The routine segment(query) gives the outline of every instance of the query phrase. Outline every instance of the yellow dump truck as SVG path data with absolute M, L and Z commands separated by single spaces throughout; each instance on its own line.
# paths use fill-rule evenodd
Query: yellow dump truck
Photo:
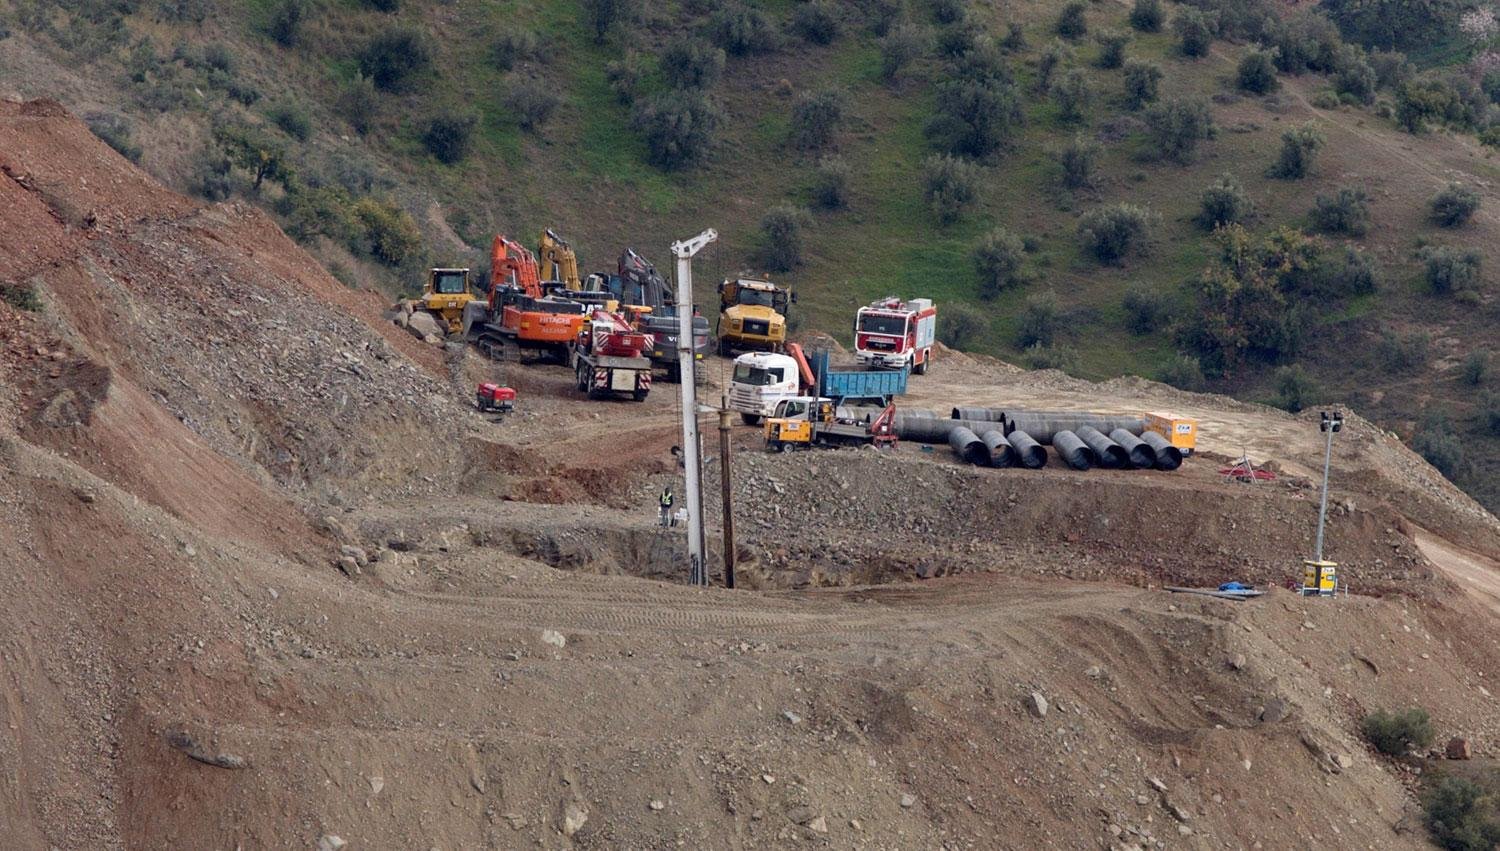
M 766 281 L 740 278 L 726 280 L 719 285 L 720 315 L 717 331 L 720 355 L 727 357 L 739 351 L 783 351 L 786 338 L 786 317 L 795 298 L 790 291 Z

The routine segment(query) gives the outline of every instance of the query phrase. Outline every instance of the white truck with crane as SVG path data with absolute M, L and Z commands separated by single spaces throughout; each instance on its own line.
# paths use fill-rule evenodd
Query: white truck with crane
M 739 412 L 746 425 L 757 425 L 763 417 L 773 416 L 780 401 L 811 396 L 832 398 L 839 403 L 865 403 L 884 408 L 892 397 L 906 393 L 908 370 L 833 370 L 828 367 L 827 352 L 814 352 L 814 363 L 810 363 L 798 343 L 787 343 L 787 354 L 760 352 L 745 353 L 736 358 L 729 391 L 729 408 Z
M 917 374 L 925 374 L 929 366 L 935 341 L 936 307 L 931 299 L 919 298 L 905 301 L 896 297 L 887 297 L 858 310 L 855 323 L 855 355 L 860 363 L 885 369 L 908 369 Z

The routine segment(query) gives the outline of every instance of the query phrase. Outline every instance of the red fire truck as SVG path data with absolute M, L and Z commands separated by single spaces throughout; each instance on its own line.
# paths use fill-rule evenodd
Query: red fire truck
M 858 309 L 855 326 L 855 353 L 861 363 L 882 368 L 910 369 L 917 374 L 926 374 L 931 357 L 935 338 L 936 308 L 931 299 L 919 298 L 905 301 L 891 296 Z

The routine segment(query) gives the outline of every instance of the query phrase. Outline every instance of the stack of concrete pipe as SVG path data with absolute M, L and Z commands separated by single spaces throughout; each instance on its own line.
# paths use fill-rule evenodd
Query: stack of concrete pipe
M 1042 446 L 1050 444 L 1061 460 L 1075 469 L 1086 470 L 1096 466 L 1108 469 L 1153 468 L 1172 471 L 1180 466 L 1183 454 L 1160 434 L 1145 430 L 1143 419 L 1076 412 L 1036 412 L 977 407 L 954 407 L 950 419 L 940 419 L 930 410 L 898 410 L 894 430 L 901 439 L 930 444 L 948 443 L 957 457 L 972 464 L 998 467 L 1021 466 L 1034 469 L 1045 465 L 1047 456 Z

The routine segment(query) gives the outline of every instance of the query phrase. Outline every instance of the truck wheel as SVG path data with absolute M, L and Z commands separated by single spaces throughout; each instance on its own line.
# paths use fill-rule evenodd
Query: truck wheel
M 725 339 L 720 339 L 718 343 L 718 353 L 721 358 L 729 358 L 731 354 L 730 344 Z
M 752 426 L 759 424 L 761 417 L 757 415 L 746 413 L 741 413 L 741 417 L 742 421 L 745 425 Z
M 586 373 L 585 365 L 580 361 L 575 371 L 577 389 L 580 391 L 585 391 L 589 390 L 588 381 Z
M 913 372 L 918 375 L 923 375 L 927 374 L 928 368 L 930 361 L 930 353 L 928 353 L 921 362 L 914 367 Z
M 639 389 L 632 392 L 632 399 L 637 402 L 642 402 L 648 397 L 649 390 Z
M 781 442 L 778 447 L 778 450 L 782 453 L 788 453 L 794 450 L 794 444 L 787 442 Z

